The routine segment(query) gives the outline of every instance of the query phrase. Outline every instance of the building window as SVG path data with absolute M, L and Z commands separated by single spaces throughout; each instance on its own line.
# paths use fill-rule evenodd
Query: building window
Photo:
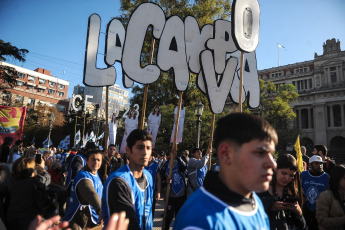
M 333 114 L 334 126 L 337 127 L 338 127 L 342 126 L 341 115 L 341 106 L 339 105 L 334 105 L 332 109 L 333 109 Z
M 309 128 L 308 121 L 309 123 L 308 114 L 308 109 L 302 109 L 301 112 L 301 117 L 302 127 L 300 128 L 304 129 L 308 129 Z
M 45 93 L 45 89 L 41 88 L 37 88 L 37 92 L 43 93 L 44 91 Z
M 312 79 L 309 79 L 309 88 L 312 89 Z
M 299 124 L 300 114 L 299 116 L 300 112 L 297 108 L 295 111 L 296 115 L 296 119 L 297 123 L 296 125 L 299 130 L 300 126 L 299 128 L 300 125 Z
M 64 95 L 64 92 L 58 92 L 58 96 L 61 97 L 65 96 Z
M 11 99 L 11 94 L 6 92 L 4 92 L 3 95 L 2 99 L 6 101 L 10 101 Z
M 59 89 L 65 89 L 65 85 L 60 84 L 58 85 Z
M 32 85 L 27 85 L 26 89 L 33 90 L 34 88 L 34 86 Z
M 28 98 L 27 106 L 28 105 L 34 105 L 35 103 L 35 99 L 31 98 Z
M 55 94 L 55 90 L 49 89 L 48 90 L 48 94 Z
M 330 75 L 332 84 L 333 83 L 337 82 L 337 78 L 336 67 L 331 67 L 330 70 Z
M 21 87 L 25 84 L 24 83 L 23 81 L 18 81 L 17 79 L 16 85 L 20 87 Z
M 56 87 L 56 82 L 53 82 L 49 81 L 49 86 L 52 87 Z
M 310 112 L 311 125 L 310 129 L 311 127 L 313 130 L 314 126 L 314 119 L 313 108 L 311 108 L 309 112 Z
M 23 103 L 24 99 L 24 96 L 16 95 L 16 97 L 15 101 L 18 103 Z
M 25 78 L 25 74 L 20 72 L 17 72 L 18 79 L 19 78 L 24 79 Z
M 35 81 L 36 78 L 34 76 L 28 75 L 28 81 L 36 82 Z
M 45 84 L 46 82 L 46 80 L 44 79 L 39 78 L 39 84 Z

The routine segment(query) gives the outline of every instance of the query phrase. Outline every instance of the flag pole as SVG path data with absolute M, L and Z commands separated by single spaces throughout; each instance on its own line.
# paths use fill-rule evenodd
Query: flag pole
M 213 112 L 212 117 L 211 123 L 210 134 L 209 145 L 208 145 L 209 147 L 208 148 L 212 149 L 213 136 L 214 132 L 214 125 L 215 119 L 215 115 Z M 212 165 L 211 158 L 212 160 L 212 153 L 211 151 L 208 165 L 208 170 L 210 170 Z
M 242 96 L 243 80 L 243 64 L 244 54 L 242 50 L 241 52 L 241 57 L 240 72 L 240 76 L 239 91 L 239 112 L 242 112 Z
M 108 121 L 108 106 L 109 94 L 108 96 L 109 92 L 109 86 L 106 86 L 106 95 L 105 116 L 106 117 L 105 124 L 105 137 L 104 135 L 105 140 L 104 140 L 105 142 L 104 151 L 107 151 L 108 145 L 109 128 Z
M 172 170 L 174 159 L 175 155 L 176 157 L 177 146 L 176 142 L 178 133 L 180 116 L 181 105 L 182 103 L 182 98 L 183 92 L 181 91 L 180 90 L 179 95 L 178 108 L 176 116 L 175 126 L 172 149 L 170 154 L 169 171 L 168 177 L 167 180 L 168 181 L 166 191 L 166 195 L 164 208 L 164 212 L 162 224 L 162 229 L 166 228 L 165 227 L 166 221 L 167 208 L 169 199 L 170 187 L 171 186 L 170 182 L 172 174 Z
M 277 42 L 278 55 L 278 68 L 280 66 L 279 57 L 279 44 Z
M 146 84 L 144 88 L 144 96 L 142 110 L 142 114 L 141 118 L 140 129 L 144 129 L 145 114 L 147 101 L 148 88 L 148 84 Z M 155 40 L 152 36 L 151 49 L 150 60 L 150 64 L 152 64 L 154 50 L 155 44 Z

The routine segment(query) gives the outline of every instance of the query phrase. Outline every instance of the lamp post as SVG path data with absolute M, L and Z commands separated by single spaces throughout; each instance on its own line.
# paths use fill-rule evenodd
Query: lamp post
M 48 144 L 48 148 L 49 150 L 50 142 L 50 137 L 53 123 L 54 123 L 56 117 L 55 117 L 54 113 L 51 113 L 49 116 L 49 133 L 48 138 L 48 142 L 47 146 Z
M 197 117 L 196 123 L 197 127 L 196 145 L 196 148 L 199 148 L 200 136 L 200 126 L 201 120 L 200 118 L 202 115 L 204 107 L 204 105 L 199 101 L 197 105 L 195 107 L 195 114 Z

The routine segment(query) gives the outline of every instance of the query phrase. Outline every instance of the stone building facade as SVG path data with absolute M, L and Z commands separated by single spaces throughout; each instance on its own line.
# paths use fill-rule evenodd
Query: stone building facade
M 327 146 L 331 156 L 337 160 L 341 161 L 345 161 L 345 51 L 340 49 L 340 41 L 333 38 L 326 41 L 323 45 L 323 54 L 319 55 L 315 53 L 313 60 L 266 69 L 259 71 L 259 77 L 266 81 L 272 81 L 275 85 L 284 84 L 294 84 L 299 94 L 299 98 L 298 102 L 293 104 L 292 106 L 297 115 L 296 124 L 298 128 L 302 130 L 301 137 L 301 145 L 305 145 L 309 154 L 311 154 L 311 149 L 314 144 L 323 144 Z

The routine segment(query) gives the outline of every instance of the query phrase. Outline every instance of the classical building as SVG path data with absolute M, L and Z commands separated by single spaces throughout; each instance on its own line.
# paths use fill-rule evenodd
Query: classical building
M 298 128 L 302 130 L 301 137 L 301 145 L 307 146 L 308 154 L 311 154 L 311 149 L 314 144 L 325 144 L 328 148 L 329 154 L 337 160 L 341 161 L 345 161 L 345 52 L 340 49 L 340 41 L 333 38 L 326 41 L 323 45 L 323 54 L 319 55 L 315 53 L 313 60 L 271 68 L 259 71 L 259 77 L 266 81 L 272 81 L 275 85 L 284 84 L 294 84 L 299 94 L 299 98 L 298 102 L 293 104 L 292 106 L 297 115 L 296 123 Z
M 14 69 L 16 75 L 17 75 L 16 85 L 14 88 L 6 90 L 9 92 L 0 92 L 0 105 L 6 105 L 11 106 L 15 104 L 21 106 L 32 106 L 34 107 L 39 104 L 57 107 L 58 111 L 63 112 L 67 111 L 68 105 L 68 101 L 66 100 L 69 83 L 68 81 L 60 79 L 51 75 L 49 70 L 44 69 L 40 68 L 33 70 L 26 69 L 18 66 L 3 62 L 0 62 L 0 71 L 5 71 L 5 66 L 8 68 Z M 4 79 L 0 79 L 0 84 L 5 84 Z

